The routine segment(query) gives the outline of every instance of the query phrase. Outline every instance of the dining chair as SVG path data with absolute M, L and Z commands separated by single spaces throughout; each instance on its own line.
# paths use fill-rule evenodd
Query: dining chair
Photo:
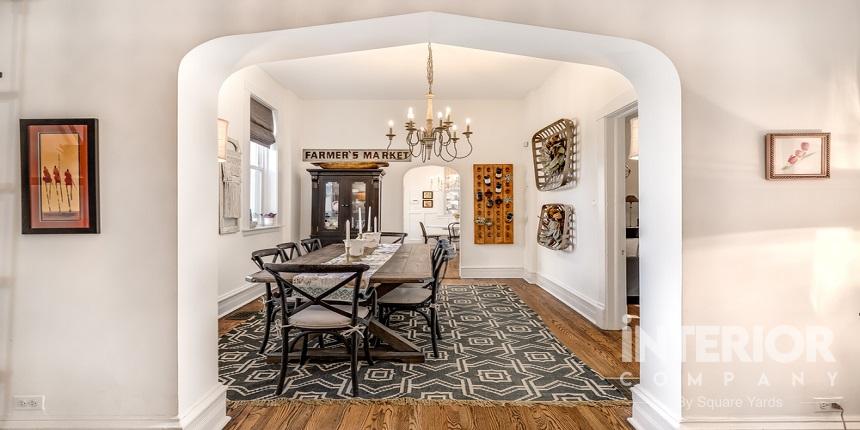
M 443 235 L 438 234 L 434 234 L 428 235 L 425 226 L 423 222 L 419 221 L 419 223 L 422 233 L 423 239 L 425 244 L 427 244 L 429 239 L 432 239 L 438 241 L 441 237 Z
M 323 247 L 319 238 L 308 238 L 306 239 L 301 239 L 300 241 L 302 246 L 308 253 L 319 250 Z
M 363 344 L 365 359 L 369 365 L 373 365 L 369 347 L 369 323 L 375 314 L 376 304 L 376 290 L 370 285 L 362 292 L 361 285 L 362 274 L 370 268 L 365 264 L 317 264 L 267 263 L 263 266 L 276 280 L 280 293 L 283 308 L 288 310 L 281 313 L 281 329 L 282 353 L 279 380 L 275 392 L 276 396 L 282 394 L 288 368 L 289 355 L 299 340 L 303 340 L 299 367 L 306 362 L 309 335 L 330 335 L 344 343 L 350 358 L 352 393 L 354 397 L 359 395 L 358 373 L 358 358 L 359 336 L 363 337 Z M 349 275 L 337 284 L 320 293 L 303 289 L 281 275 L 286 273 L 293 274 L 321 273 L 326 274 L 341 273 Z M 336 304 L 325 300 L 327 296 L 354 282 L 351 304 Z M 303 303 L 287 309 L 284 299 L 294 295 L 302 298 Z M 293 339 L 289 340 L 291 330 L 298 330 Z
M 391 243 L 395 244 L 399 243 L 403 243 L 404 239 L 406 238 L 408 234 L 404 232 L 381 232 L 380 234 L 382 238 L 388 237 L 391 238 L 395 238 Z
M 286 262 L 291 260 L 302 255 L 300 248 L 295 242 L 284 242 L 286 243 L 277 244 L 276 246 L 281 252 L 281 261 Z
M 272 324 L 275 316 L 281 309 L 281 304 L 278 291 L 273 291 L 271 284 L 275 283 L 275 279 L 264 269 L 267 257 L 271 257 L 270 262 L 280 262 L 284 261 L 284 254 L 280 248 L 270 248 L 252 252 L 251 257 L 252 262 L 259 268 L 259 271 L 246 277 L 246 281 L 257 283 L 264 283 L 266 288 L 264 301 L 265 323 L 265 330 L 260 350 L 261 354 L 265 352 L 269 339 Z M 290 306 L 294 306 L 296 302 L 295 298 L 289 297 L 287 302 Z
M 448 238 L 455 247 L 459 244 L 460 240 L 460 222 L 453 222 L 448 224 L 448 234 L 449 232 Z
M 429 288 L 408 288 L 398 287 L 379 298 L 377 302 L 380 309 L 380 320 L 383 324 L 388 325 L 393 314 L 404 311 L 410 311 L 415 312 L 424 317 L 430 329 L 431 342 L 434 358 L 439 358 L 437 340 L 441 338 L 441 326 L 438 319 L 437 300 L 438 291 L 448 261 L 452 253 L 450 242 L 445 239 L 439 239 L 431 257 L 432 271 L 432 280 L 425 285 Z

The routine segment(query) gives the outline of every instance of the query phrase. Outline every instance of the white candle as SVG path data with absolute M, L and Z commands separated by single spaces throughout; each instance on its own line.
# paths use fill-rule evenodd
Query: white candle
M 345 231 L 346 229 L 346 235 L 345 233 L 346 239 L 345 237 L 346 246 L 349 247 L 350 237 L 350 220 L 346 220 Z
M 371 207 L 372 206 L 368 205 L 368 211 L 367 218 L 368 228 L 366 229 L 369 233 L 371 231 L 370 226 L 370 221 L 372 220 L 371 213 Z
M 409 107 L 408 109 L 407 116 L 408 120 L 412 120 L 415 118 L 414 111 L 412 107 Z
M 378 218 L 376 217 L 373 218 L 374 228 L 374 232 L 379 232 L 378 223 Z
M 358 212 L 358 225 L 357 227 L 358 231 L 358 235 L 360 236 L 362 232 L 362 212 L 360 209 Z

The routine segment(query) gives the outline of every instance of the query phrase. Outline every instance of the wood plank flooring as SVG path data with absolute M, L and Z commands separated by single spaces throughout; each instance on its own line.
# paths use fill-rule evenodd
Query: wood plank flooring
M 493 407 L 462 405 L 424 405 L 350 404 L 338 402 L 324 405 L 290 404 L 275 406 L 232 406 L 227 410 L 232 419 L 226 428 L 235 430 L 278 429 L 399 430 L 468 429 L 493 430 L 584 429 L 629 429 L 626 419 L 632 414 L 630 406 L 596 407 L 587 406 L 567 407 L 544 405 L 508 407 Z M 636 379 L 639 374 L 638 363 L 624 363 L 621 359 L 620 331 L 602 331 L 585 318 L 570 309 L 544 290 L 521 279 L 456 279 L 458 270 L 449 269 L 444 284 L 508 285 L 533 309 L 540 315 L 557 338 L 595 371 L 608 379 L 617 378 L 626 372 Z M 219 334 L 223 334 L 242 322 L 242 319 L 229 319 L 238 312 L 261 310 L 261 301 L 255 301 L 219 320 Z M 629 313 L 638 315 L 638 306 L 630 306 Z

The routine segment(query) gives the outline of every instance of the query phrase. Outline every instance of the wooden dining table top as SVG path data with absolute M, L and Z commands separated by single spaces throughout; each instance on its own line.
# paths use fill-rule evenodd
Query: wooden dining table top
M 432 279 L 431 255 L 434 245 L 419 243 L 407 243 L 401 245 L 399 249 L 374 273 L 370 276 L 369 283 L 390 284 L 415 283 L 425 282 Z M 344 245 L 340 243 L 335 243 L 313 252 L 307 253 L 291 260 L 286 264 L 323 264 L 339 256 L 344 254 Z M 262 271 L 246 276 L 248 282 L 273 283 L 274 279 L 267 271 Z M 361 263 L 360 257 L 350 257 L 350 263 Z

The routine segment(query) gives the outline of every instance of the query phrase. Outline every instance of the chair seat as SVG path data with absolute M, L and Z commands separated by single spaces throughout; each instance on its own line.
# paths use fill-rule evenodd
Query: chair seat
M 337 313 L 319 305 L 312 305 L 295 314 L 291 315 L 289 321 L 291 326 L 303 329 L 329 329 L 346 328 L 350 327 L 351 322 L 351 318 Z M 358 307 L 357 315 L 361 318 L 365 318 L 369 315 L 370 309 L 366 307 Z M 351 312 L 351 305 L 334 305 L 333 307 L 340 309 L 346 312 Z
M 422 283 L 404 283 L 399 285 L 394 291 L 401 288 L 424 288 L 426 287 L 430 284 L 426 282 Z
M 263 283 L 270 283 L 274 284 L 276 282 L 273 276 L 268 271 L 262 270 L 257 272 L 250 274 L 245 277 L 246 282 Z
M 431 296 L 432 292 L 430 289 L 418 288 L 401 288 L 402 286 L 391 291 L 377 300 L 380 305 L 419 305 L 429 300 Z

